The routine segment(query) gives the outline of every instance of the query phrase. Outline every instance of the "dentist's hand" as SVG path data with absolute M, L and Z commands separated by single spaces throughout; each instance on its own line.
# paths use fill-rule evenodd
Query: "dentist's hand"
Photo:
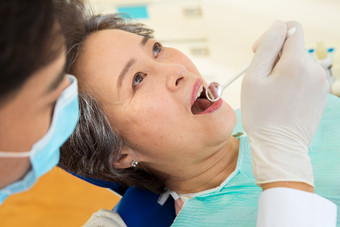
M 118 213 L 104 209 L 101 209 L 92 215 L 91 218 L 81 227 L 126 227 L 126 225 L 119 215 Z
M 261 36 L 254 46 L 255 55 L 242 82 L 241 103 L 242 122 L 250 142 L 252 154 L 253 171 L 257 184 L 262 185 L 274 184 L 282 182 L 286 184 L 297 182 L 302 182 L 314 187 L 314 182 L 312 168 L 308 152 L 308 148 L 317 129 L 326 104 L 329 85 L 324 70 L 307 53 L 304 48 L 304 39 L 302 27 L 299 23 L 276 21 L 270 29 Z M 296 30 L 293 34 L 286 37 L 287 31 Z

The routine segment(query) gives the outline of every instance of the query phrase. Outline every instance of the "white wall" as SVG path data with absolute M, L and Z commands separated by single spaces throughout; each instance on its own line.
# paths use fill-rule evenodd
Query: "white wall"
M 305 34 L 305 42 L 307 48 L 314 47 L 317 41 L 321 41 L 330 46 L 340 46 L 340 1 L 334 0 L 202 0 L 203 7 L 208 30 L 211 52 L 211 59 L 214 63 L 225 66 L 228 69 L 235 72 L 250 60 L 252 56 L 251 47 L 256 38 L 271 25 L 272 22 L 278 19 L 285 20 L 297 20 L 303 25 Z M 226 91 L 224 95 L 225 99 L 231 103 L 233 107 L 239 107 L 239 99 L 241 79 Z

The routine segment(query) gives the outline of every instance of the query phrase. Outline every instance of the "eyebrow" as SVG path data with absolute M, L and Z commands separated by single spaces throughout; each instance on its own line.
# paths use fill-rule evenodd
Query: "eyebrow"
M 46 93 L 49 93 L 54 91 L 60 84 L 63 80 L 65 76 L 66 63 L 65 65 L 62 69 L 61 72 L 59 72 L 54 81 L 49 85 L 47 90 Z
M 140 44 L 143 46 L 145 46 L 145 45 L 149 39 L 151 37 L 145 36 L 144 35 L 143 39 L 142 39 Z
M 130 59 L 123 69 L 119 75 L 117 82 L 117 85 L 119 89 L 122 85 L 122 82 L 125 77 L 125 76 L 131 67 L 136 61 L 135 59 Z
M 124 67 L 120 74 L 119 75 L 117 81 L 117 85 L 119 89 L 122 85 L 123 79 L 124 81 L 125 76 L 129 70 L 133 65 L 136 61 L 136 59 L 130 59 Z M 149 39 L 149 37 L 148 36 L 144 36 L 140 43 L 140 45 L 142 45 L 144 47 Z

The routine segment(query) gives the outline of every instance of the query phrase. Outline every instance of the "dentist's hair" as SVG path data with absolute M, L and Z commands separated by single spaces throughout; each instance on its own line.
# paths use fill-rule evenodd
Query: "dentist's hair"
M 158 193 L 163 192 L 164 188 L 163 182 L 155 176 L 147 172 L 142 168 L 115 169 L 113 164 L 121 158 L 122 146 L 130 147 L 126 140 L 115 131 L 115 127 L 112 122 L 102 108 L 100 103 L 96 97 L 85 91 L 79 82 L 80 118 L 75 130 L 71 136 L 60 149 L 60 161 L 58 165 L 64 169 L 84 177 L 89 177 L 119 183 L 125 186 L 134 186 Z M 66 10 L 73 9 L 77 15 L 77 19 L 81 18 L 84 21 L 81 27 L 77 21 L 77 26 L 73 26 L 71 21 L 61 21 L 62 26 L 67 28 L 66 33 L 67 54 L 69 63 L 68 67 L 69 73 L 73 74 L 77 77 L 78 72 L 74 70 L 77 59 L 82 50 L 83 45 L 88 36 L 97 31 L 109 29 L 118 29 L 149 37 L 151 38 L 153 31 L 144 27 L 144 25 L 136 23 L 132 23 L 120 17 L 116 14 L 102 15 L 92 15 L 92 12 L 78 4 L 78 6 L 69 6 Z M 59 12 L 63 15 L 63 9 Z
M 23 85 L 36 71 L 49 64 L 59 57 L 62 52 L 64 44 L 64 40 L 62 30 L 58 24 L 58 19 L 55 14 L 54 9 L 54 1 L 50 0 L 12 0 L 8 1 L 0 1 L 0 79 L 0 108 L 14 97 Z

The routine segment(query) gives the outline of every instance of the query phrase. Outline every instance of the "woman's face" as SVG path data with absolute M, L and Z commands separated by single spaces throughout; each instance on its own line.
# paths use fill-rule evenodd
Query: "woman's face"
M 119 30 L 104 30 L 91 34 L 88 38 L 74 68 L 75 74 L 79 76 L 80 87 L 95 96 L 100 102 L 117 132 L 126 138 L 128 142 L 135 149 L 136 159 L 142 162 L 151 169 L 166 172 L 174 171 L 174 167 L 178 166 L 177 171 L 208 158 L 215 150 L 220 149 L 228 142 L 236 122 L 236 115 L 229 105 L 222 101 L 212 104 L 205 99 L 194 101 L 201 85 L 206 87 L 206 83 L 192 62 L 178 50 L 162 46 L 154 40 L 148 40 L 138 35 Z

